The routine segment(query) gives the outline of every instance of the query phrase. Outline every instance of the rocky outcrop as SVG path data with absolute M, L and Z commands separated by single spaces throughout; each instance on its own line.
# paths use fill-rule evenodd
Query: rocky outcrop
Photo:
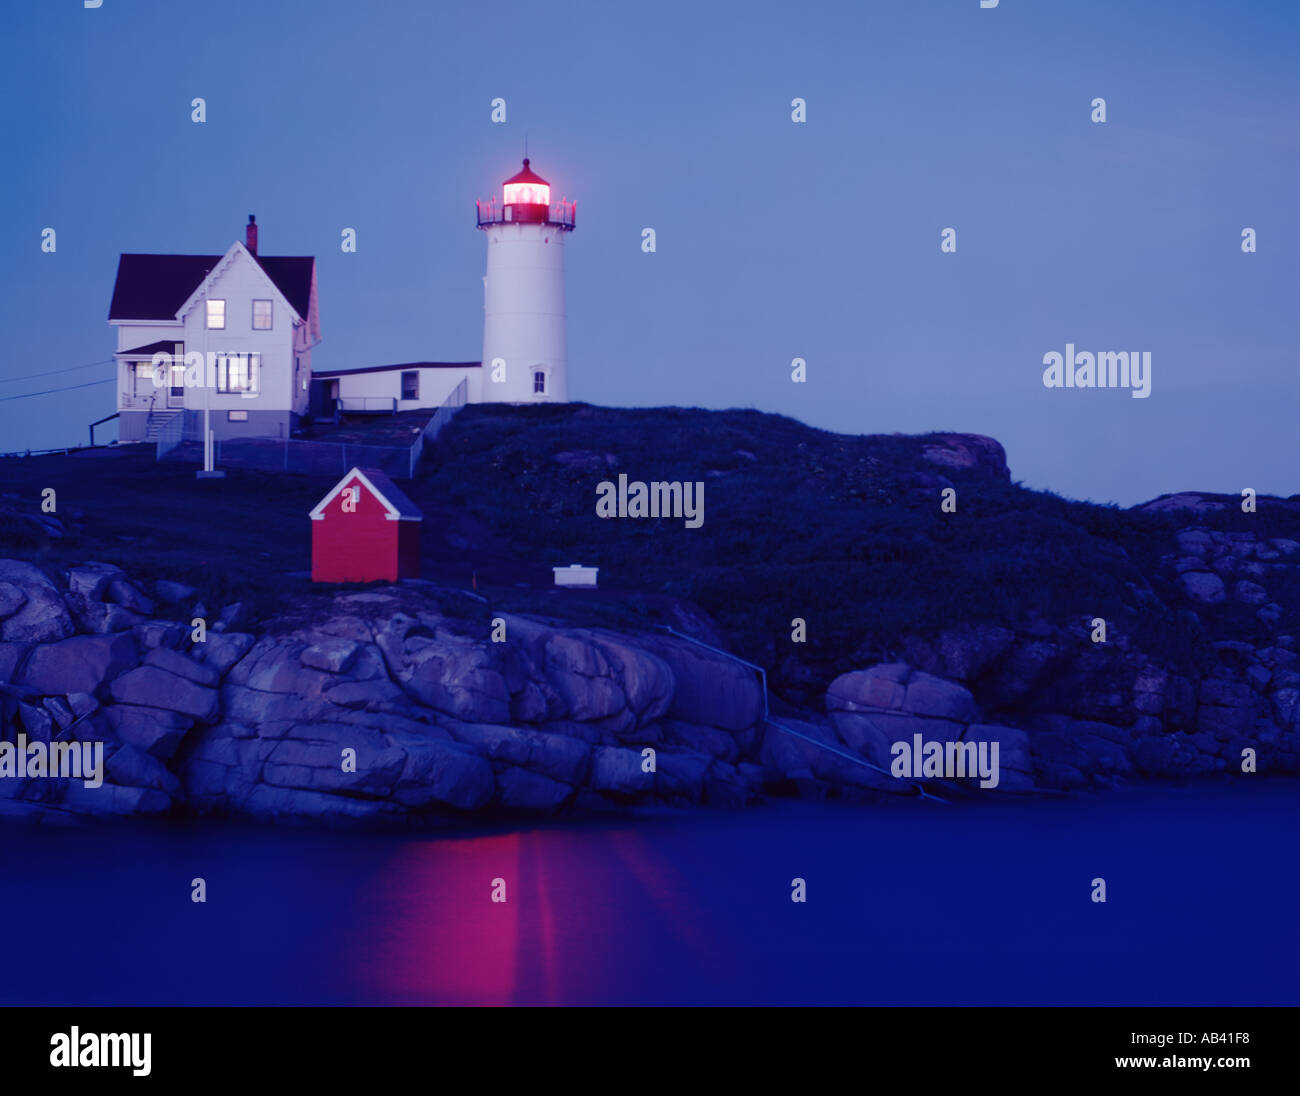
M 620 808 L 637 804 L 744 804 L 768 795 L 863 798 L 914 792 L 916 775 L 892 774 L 901 744 L 934 743 L 949 751 L 998 746 L 998 793 L 1113 786 L 1120 781 L 1238 772 L 1247 749 L 1261 771 L 1300 772 L 1300 670 L 1293 636 L 1280 631 L 1300 576 L 1300 543 L 1190 527 L 1180 530 L 1154 579 L 1179 613 L 1231 615 L 1249 624 L 1254 639 L 1226 638 L 1213 645 L 1213 664 L 1190 669 L 1136 644 L 1115 621 L 1103 643 L 1095 641 L 1089 622 L 964 625 L 930 637 L 900 636 L 898 656 L 838 675 L 825 691 L 824 709 L 771 719 L 755 669 L 674 634 L 573 627 L 494 611 L 468 593 L 421 582 L 302 598 L 270 625 L 255 625 L 241 604 L 208 613 L 192 587 L 171 580 L 141 581 L 106 563 L 79 563 L 54 576 L 27 562 L 0 559 L 0 741 L 26 740 L 62 750 L 76 743 L 103 743 L 103 783 L 40 775 L 0 776 L 0 814 L 46 818 L 91 814 L 210 812 L 286 819 L 393 820 L 424 816 Z M 969 459 L 995 463 L 997 455 L 978 448 Z M 195 616 L 212 621 L 205 634 L 190 628 Z
M 954 469 L 979 471 L 997 480 L 1009 481 L 1010 474 L 1003 445 L 992 438 L 980 435 L 947 433 L 926 435 L 922 439 L 922 457 L 933 463 Z
M 0 641 L 24 643 L 46 643 L 66 638 L 75 633 L 68 607 L 58 588 L 40 569 L 31 564 L 16 560 L 0 559 L 0 583 L 5 583 L 3 600 L 6 610 L 0 624 Z
M 1180 614 L 1188 629 L 1250 638 L 1224 638 L 1208 645 L 1213 661 L 1189 669 L 1158 648 L 1145 650 L 1113 620 L 1103 641 L 1095 641 L 1091 620 L 1059 625 L 1037 620 L 1015 630 L 995 625 L 965 626 L 931 638 L 907 637 L 900 645 L 906 668 L 878 667 L 832 686 L 832 692 L 871 687 L 874 706 L 894 715 L 882 724 L 879 712 L 861 724 L 887 732 L 907 714 L 897 689 L 874 679 L 915 669 L 960 680 L 985 712 L 1028 733 L 1034 784 L 1046 788 L 1107 787 L 1125 779 L 1178 778 L 1216 772 L 1240 773 L 1247 749 L 1259 771 L 1300 773 L 1300 732 L 1294 700 L 1300 686 L 1295 637 L 1280 630 L 1300 583 L 1300 541 L 1192 526 L 1177 531 L 1152 578 L 1162 587 L 1168 612 Z M 1166 499 L 1155 509 L 1191 509 L 1189 498 Z M 831 707 L 846 713 L 861 709 L 864 698 L 858 695 L 859 708 L 837 701 Z M 953 729 L 945 724 L 928 724 L 936 735 Z M 1156 594 L 1143 595 L 1158 606 Z
M 1034 786 L 1029 737 L 1023 730 L 986 723 L 970 691 L 958 683 L 898 663 L 879 665 L 839 676 L 826 692 L 831 726 L 841 740 L 882 768 L 890 768 L 895 757 L 895 744 L 912 745 L 918 735 L 923 743 L 998 743 L 1000 773 L 997 785 L 1004 790 L 1029 790 Z
M 669 637 L 562 628 L 521 617 L 449 616 L 440 603 L 449 593 L 424 582 L 309 599 L 292 607 L 273 632 L 234 632 L 242 613 L 225 609 L 205 636 L 190 633 L 194 590 L 169 580 L 139 584 L 109 564 L 78 564 L 56 581 L 31 565 L 6 561 L 5 636 L 0 646 L 0 718 L 6 739 L 104 743 L 104 784 L 95 789 L 74 778 L 0 778 L 0 811 L 33 815 L 217 812 L 279 818 L 374 819 L 481 811 L 537 811 L 657 802 L 742 804 L 756 798 L 771 775 L 749 759 L 759 753 L 763 696 L 757 675 L 727 658 Z M 151 616 L 159 606 L 171 607 L 179 620 Z M 115 619 L 125 627 L 103 631 Z
M 1239 509 L 1242 496 L 1192 491 L 1162 495 L 1135 508 L 1148 513 L 1172 513 L 1199 517 Z M 1300 499 L 1269 498 L 1268 505 L 1300 516 Z

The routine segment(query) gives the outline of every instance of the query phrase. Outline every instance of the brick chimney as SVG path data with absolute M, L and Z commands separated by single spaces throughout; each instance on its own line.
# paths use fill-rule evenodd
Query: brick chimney
M 246 230 L 246 246 L 253 256 L 257 256 L 258 252 L 258 228 L 255 221 L 255 216 L 250 213 Z

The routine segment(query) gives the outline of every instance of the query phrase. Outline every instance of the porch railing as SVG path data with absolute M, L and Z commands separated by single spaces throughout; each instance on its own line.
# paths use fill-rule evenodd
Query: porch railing
M 398 402 L 396 397 L 382 396 L 350 396 L 348 397 L 338 397 L 336 401 L 336 411 L 343 413 L 361 413 L 366 414 L 387 413 L 396 414 Z

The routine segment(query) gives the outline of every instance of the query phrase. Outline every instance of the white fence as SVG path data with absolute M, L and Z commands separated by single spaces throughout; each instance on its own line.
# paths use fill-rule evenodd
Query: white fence
M 184 411 L 173 415 L 158 431 L 156 439 L 156 461 L 160 461 L 184 440 L 186 425 Z

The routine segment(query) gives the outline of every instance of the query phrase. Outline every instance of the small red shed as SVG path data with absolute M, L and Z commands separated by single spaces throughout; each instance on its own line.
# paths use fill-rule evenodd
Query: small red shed
M 418 576 L 420 567 L 420 531 L 424 515 L 384 472 L 373 469 L 352 468 L 309 514 L 312 521 L 312 581 L 328 583 L 386 581 Z

